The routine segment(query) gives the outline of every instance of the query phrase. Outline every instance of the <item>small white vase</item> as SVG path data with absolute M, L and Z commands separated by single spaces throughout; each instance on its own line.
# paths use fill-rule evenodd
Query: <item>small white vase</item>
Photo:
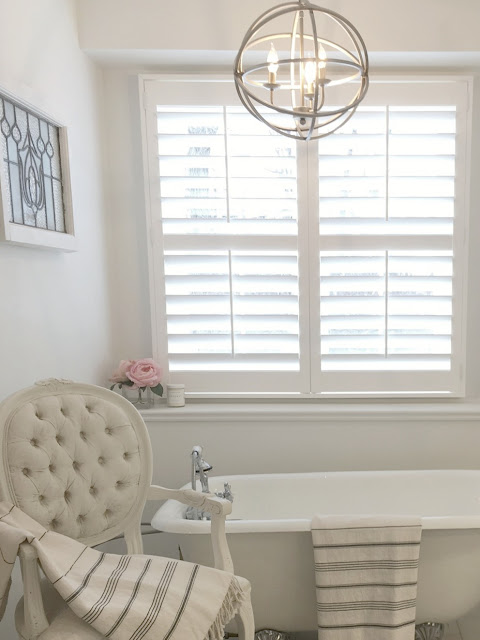
M 121 391 L 123 396 L 128 400 L 139 410 L 143 409 L 147 409 L 153 407 L 154 401 L 153 395 L 150 387 L 147 387 L 135 389 L 126 385 L 122 385 Z

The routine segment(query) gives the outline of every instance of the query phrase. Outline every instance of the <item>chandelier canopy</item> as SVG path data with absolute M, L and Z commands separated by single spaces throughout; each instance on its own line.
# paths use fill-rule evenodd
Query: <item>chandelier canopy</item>
M 356 28 L 339 14 L 312 4 L 307 0 L 298 0 L 279 5 L 262 14 L 248 29 L 235 59 L 234 70 L 235 84 L 240 100 L 251 114 L 282 135 L 297 139 L 310 140 L 327 136 L 347 122 L 365 96 L 368 86 L 368 54 L 363 40 Z

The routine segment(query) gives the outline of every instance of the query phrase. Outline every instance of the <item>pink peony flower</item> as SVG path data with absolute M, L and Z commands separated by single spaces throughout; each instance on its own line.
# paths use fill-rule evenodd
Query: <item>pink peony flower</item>
M 121 360 L 117 368 L 112 374 L 109 380 L 113 382 L 118 383 L 124 382 L 128 380 L 127 373 L 131 367 L 135 364 L 135 360 Z
M 160 383 L 163 372 L 160 366 L 151 358 L 145 358 L 133 362 L 133 365 L 126 372 L 128 379 L 134 383 L 132 389 L 148 387 L 155 387 Z

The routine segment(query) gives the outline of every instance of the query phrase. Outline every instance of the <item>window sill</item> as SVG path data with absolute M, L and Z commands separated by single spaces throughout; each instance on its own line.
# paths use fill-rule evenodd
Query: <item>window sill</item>
M 452 400 L 440 399 L 435 402 L 401 402 L 397 401 L 361 402 L 344 402 L 300 403 L 284 400 L 273 402 L 262 402 L 249 399 L 242 402 L 200 402 L 189 399 L 184 407 L 169 407 L 162 403 L 141 412 L 144 422 L 251 422 L 316 422 L 333 421 L 337 422 L 434 421 L 480 421 L 480 402 L 476 401 Z

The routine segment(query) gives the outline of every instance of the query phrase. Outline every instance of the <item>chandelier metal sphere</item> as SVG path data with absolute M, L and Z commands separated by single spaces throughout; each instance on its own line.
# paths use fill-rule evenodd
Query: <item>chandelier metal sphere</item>
M 280 134 L 296 139 L 311 140 L 328 136 L 347 122 L 365 96 L 368 86 L 368 54 L 363 40 L 356 28 L 347 20 L 339 14 L 312 4 L 307 0 L 298 0 L 279 5 L 262 14 L 248 29 L 235 59 L 234 70 L 235 86 L 241 102 L 252 115 Z

